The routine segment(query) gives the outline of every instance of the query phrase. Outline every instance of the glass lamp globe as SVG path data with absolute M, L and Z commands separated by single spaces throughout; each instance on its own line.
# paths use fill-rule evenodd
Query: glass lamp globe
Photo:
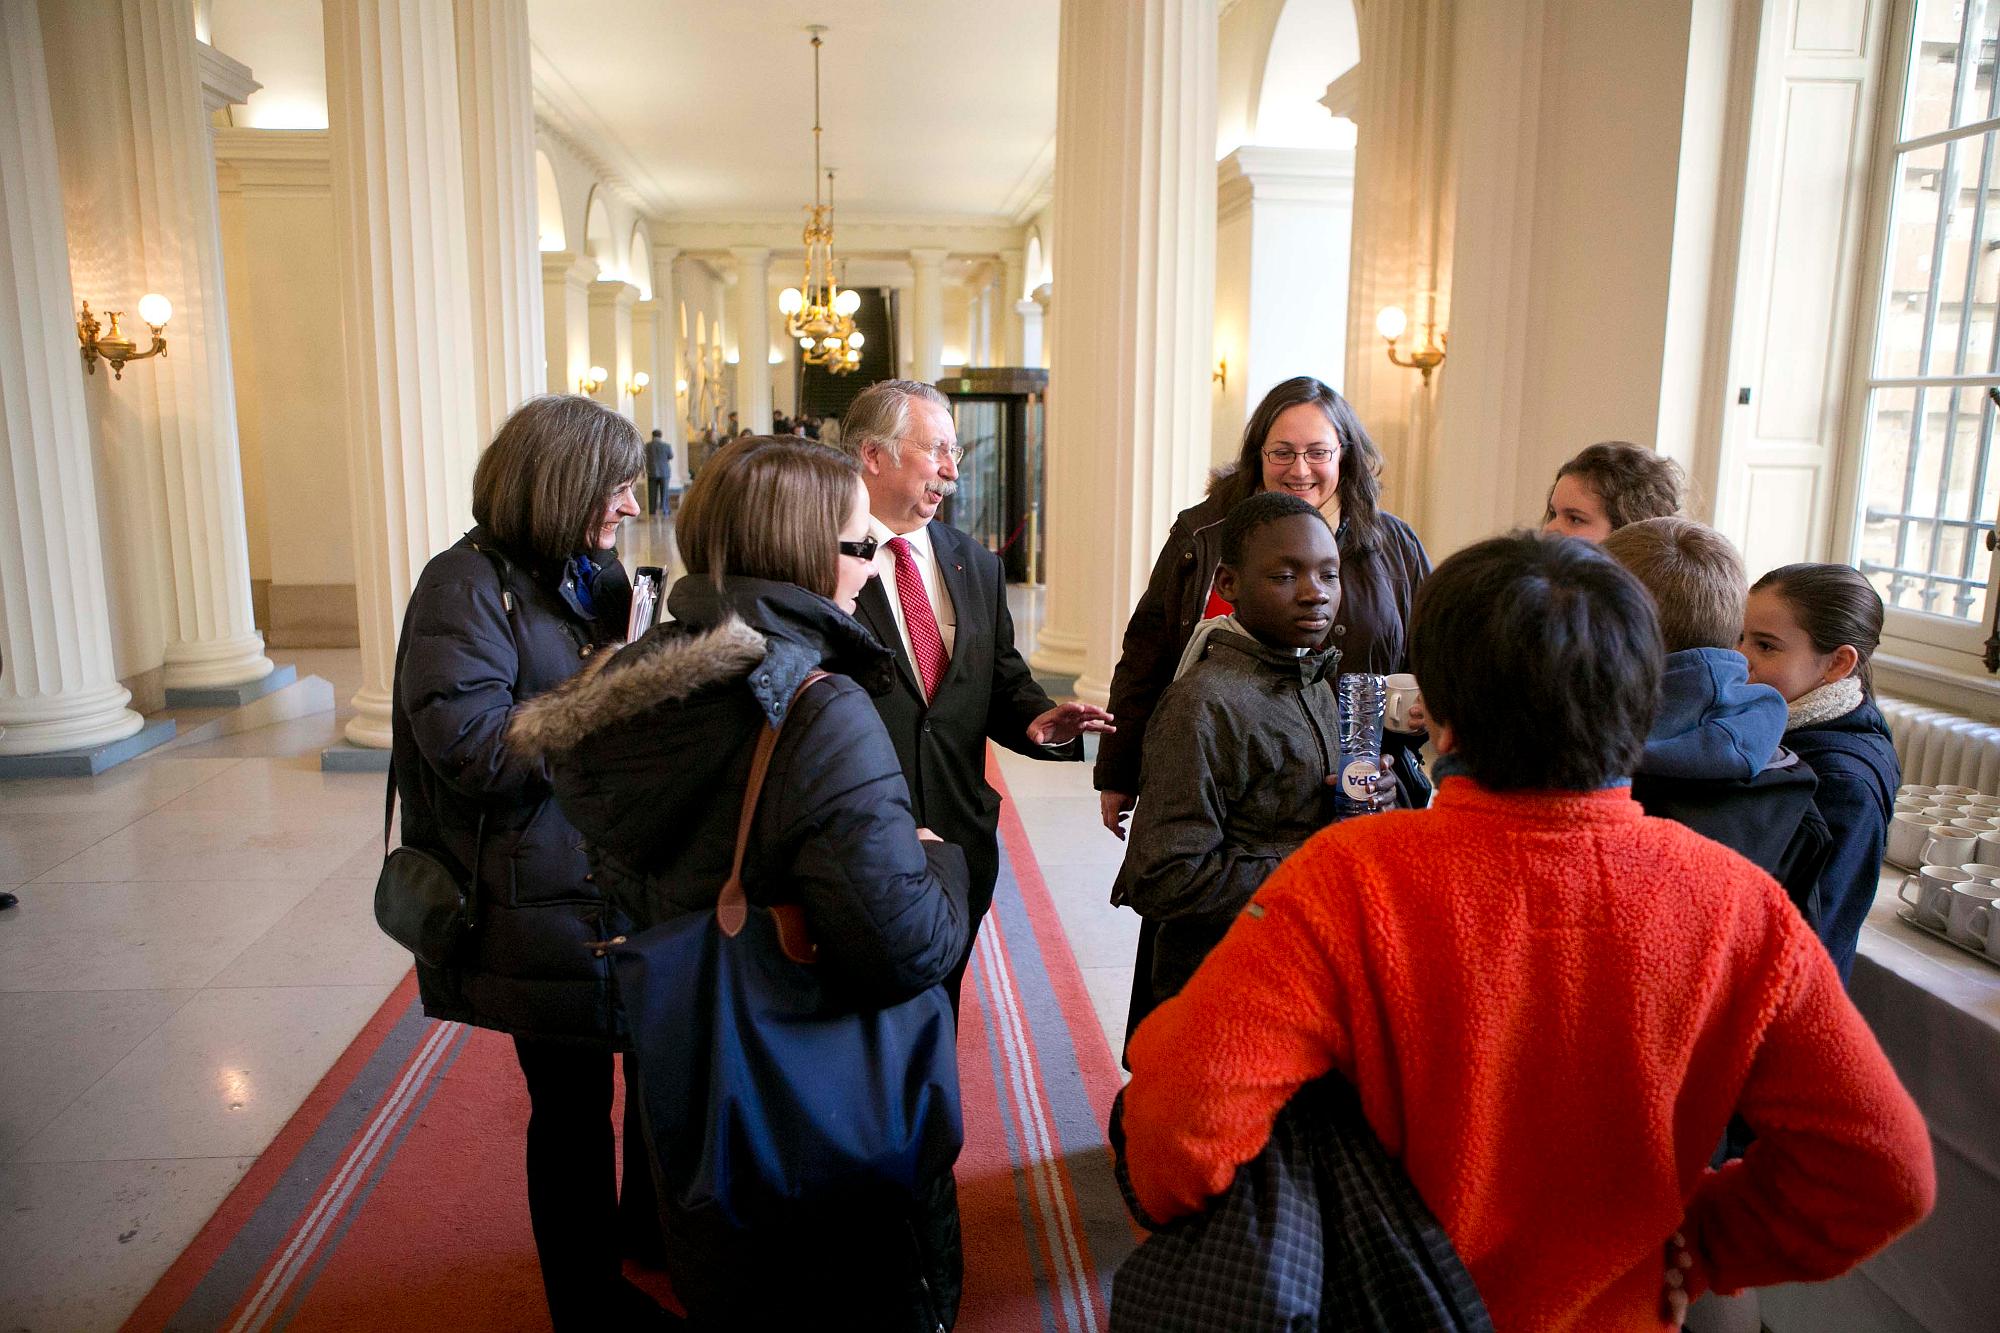
M 642 389 L 646 387 L 650 384 L 650 375 L 644 371 L 635 373 L 633 377 L 633 382 L 636 387 Z
M 835 301 L 835 308 L 837 313 L 843 316 L 851 316 L 858 310 L 861 300 L 859 293 L 852 289 L 845 289 L 840 292 Z
M 166 297 L 158 293 L 148 293 L 142 296 L 138 304 L 138 312 L 142 320 L 152 327 L 161 327 L 168 323 L 173 312 L 172 304 Z
M 848 348 L 859 350 L 865 343 L 865 335 L 858 330 L 849 335 L 847 341 Z
M 780 311 L 788 316 L 798 313 L 803 305 L 803 296 L 799 289 L 788 287 L 782 291 L 779 300 Z
M 1398 340 L 1406 330 L 1408 322 L 1405 312 L 1400 307 L 1390 306 L 1380 310 L 1376 323 L 1377 331 L 1382 337 L 1391 342 Z

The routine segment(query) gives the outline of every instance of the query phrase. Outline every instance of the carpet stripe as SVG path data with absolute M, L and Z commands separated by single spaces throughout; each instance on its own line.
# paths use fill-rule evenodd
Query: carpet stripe
M 401 1080 L 336 1172 L 321 1191 L 290 1242 L 229 1333 L 244 1333 L 262 1326 L 299 1271 L 310 1258 L 339 1209 L 351 1194 L 356 1177 L 374 1161 L 392 1128 L 436 1066 L 440 1057 L 464 1028 L 457 1023 L 438 1023 L 407 1067 Z

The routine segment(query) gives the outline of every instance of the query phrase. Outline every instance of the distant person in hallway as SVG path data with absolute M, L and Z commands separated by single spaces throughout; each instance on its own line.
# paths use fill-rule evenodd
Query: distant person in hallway
M 1678 1294 L 1834 1278 L 1925 1217 L 1935 1200 L 1929 1132 L 1810 929 L 1771 879 L 1739 856 L 1672 822 L 1646 818 L 1626 787 L 1659 698 L 1661 649 L 1650 597 L 1627 572 L 1587 543 L 1519 534 L 1478 543 L 1443 563 L 1426 582 L 1415 607 L 1410 648 L 1442 762 L 1433 806 L 1344 822 L 1319 834 L 1269 878 L 1180 995 L 1162 1005 L 1133 1035 L 1122 1116 L 1130 1181 L 1147 1214 L 1161 1221 L 1195 1212 L 1263 1148 L 1279 1109 L 1304 1085 L 1335 1070 L 1356 1084 L 1367 1120 L 1442 1223 L 1503 1331 L 1665 1328 L 1675 1295 L 1662 1292 L 1669 1242 L 1678 1233 L 1692 1258 Z M 1759 1136 L 1751 1154 L 1712 1173 L 1705 1168 L 1731 1114 L 1740 1114 Z
M 668 498 L 674 452 L 672 444 L 664 438 L 662 430 L 655 428 L 645 446 L 648 477 L 648 513 L 656 515 L 666 511 L 668 507 Z
M 988 739 L 1031 758 L 1080 761 L 1083 732 L 1114 733 L 1112 713 L 1078 701 L 1057 705 L 1037 683 L 1015 646 L 1002 561 L 973 538 L 934 518 L 943 500 L 956 490 L 960 449 L 948 400 L 936 388 L 911 380 L 886 380 L 861 391 L 842 420 L 843 448 L 860 462 L 871 513 L 869 535 L 878 543 L 875 578 L 859 593 L 856 616 L 895 656 L 894 687 L 876 699 L 910 788 L 918 819 L 964 849 L 971 872 L 970 907 L 975 928 L 991 902 L 998 874 L 998 795 L 984 778 Z M 955 1005 L 970 952 L 971 940 L 949 983 Z
M 620 1199 L 611 1115 L 618 1030 L 607 965 L 584 945 L 620 927 L 591 876 L 580 836 L 554 802 L 549 764 L 509 751 L 503 734 L 520 705 L 571 677 L 598 647 L 623 640 L 632 589 L 612 547 L 620 521 L 640 512 L 633 493 L 646 463 L 638 431 L 627 419 L 583 396 L 533 398 L 513 413 L 480 458 L 473 481 L 474 529 L 427 564 L 411 593 L 398 646 L 392 708 L 394 770 L 405 844 L 440 853 L 474 877 L 475 924 L 454 967 L 416 966 L 426 1014 L 512 1033 L 530 1099 L 526 1149 L 529 1210 L 551 1319 L 558 1331 L 661 1325 L 667 1316 L 620 1273 L 621 1253 L 658 1260 L 659 1224 L 633 1101 L 627 1101 L 625 1195 Z
M 1686 480 L 1678 464 L 1652 450 L 1621 440 L 1590 444 L 1559 469 L 1547 501 L 1542 530 L 1546 535 L 1572 536 L 1596 543 L 1630 523 L 1678 514 L 1685 502 Z
M 1339 649 L 1339 670 L 1385 674 L 1409 672 L 1406 626 L 1412 602 L 1431 565 L 1421 543 L 1407 523 L 1379 509 L 1381 455 L 1344 398 L 1317 378 L 1302 376 L 1282 382 L 1266 394 L 1246 424 L 1239 458 L 1210 477 L 1207 498 L 1179 515 L 1126 628 L 1108 703 L 1121 728 L 1101 741 L 1093 778 L 1105 827 L 1121 838 L 1139 789 L 1150 720 L 1198 623 L 1233 609 L 1217 587 L 1222 522 L 1241 500 L 1261 492 L 1289 493 L 1318 509 L 1334 529 L 1341 567 L 1342 597 L 1322 647 Z M 1384 733 L 1384 753 L 1393 759 L 1401 804 L 1420 807 L 1430 795 L 1418 755 L 1424 737 Z M 1148 918 L 1141 923 L 1134 978 L 1134 1022 L 1144 1002 L 1159 925 Z
M 743 879 L 752 902 L 800 904 L 817 950 L 815 965 L 859 1008 L 897 1003 L 943 983 L 969 939 L 966 857 L 919 825 L 895 750 L 869 698 L 895 672 L 888 651 L 849 613 L 874 572 L 866 497 L 853 459 L 793 438 L 749 437 L 722 448 L 682 500 L 676 537 L 688 572 L 670 591 L 672 620 L 622 650 L 598 673 L 539 703 L 516 725 L 515 740 L 531 754 L 553 755 L 560 801 L 592 845 L 600 885 L 638 927 L 713 908 L 729 871 L 755 740 L 766 724 L 784 719 L 755 817 Z M 930 1331 L 954 1322 L 962 1270 L 956 1196 L 948 1166 L 913 1211 L 862 1198 L 799 1198 L 795 1226 L 738 1232 L 716 1216 L 663 1200 L 669 1274 L 696 1327 L 714 1330 L 840 1328 Z M 705 1153 L 703 1142 L 653 1142 L 664 1163 Z M 833 673 L 798 692 L 813 670 Z
M 737 412 L 732 411 L 727 414 L 727 423 L 726 428 L 721 437 L 721 442 L 725 444 L 745 434 L 739 423 L 739 416 Z
M 1783 743 L 1811 765 L 1820 780 L 1814 799 L 1831 835 L 1832 849 L 1821 877 L 1820 935 L 1844 981 L 1851 971 L 1860 930 L 1876 893 L 1890 815 L 1902 772 L 1888 727 L 1873 698 L 1870 662 L 1880 638 L 1885 611 L 1878 592 L 1858 571 L 1847 565 L 1802 563 L 1783 566 L 1764 575 L 1750 590 L 1740 646 L 1749 664 L 1749 680 L 1776 688 L 1789 708 Z
M 1239 502 L 1221 526 L 1216 587 L 1235 609 L 1229 617 L 1204 622 L 1153 715 L 1126 856 L 1113 888 L 1113 901 L 1136 911 L 1157 930 L 1144 977 L 1136 977 L 1127 1035 L 1154 1007 L 1180 990 L 1261 883 L 1284 859 L 1335 818 L 1334 792 L 1326 782 L 1338 769 L 1339 727 L 1331 681 L 1341 657 L 1338 648 L 1322 647 L 1341 600 L 1339 553 L 1330 527 L 1317 507 L 1283 491 L 1264 491 Z

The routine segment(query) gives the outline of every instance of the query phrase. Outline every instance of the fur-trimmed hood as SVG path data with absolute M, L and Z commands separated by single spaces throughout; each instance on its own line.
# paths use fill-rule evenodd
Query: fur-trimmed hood
M 733 615 L 712 629 L 691 634 L 672 625 L 662 626 L 616 654 L 605 653 L 563 685 L 518 707 L 508 727 L 508 745 L 522 753 L 542 758 L 567 752 L 596 731 L 628 722 L 662 704 L 683 702 L 700 692 L 745 676 L 766 657 L 770 646 L 764 635 Z

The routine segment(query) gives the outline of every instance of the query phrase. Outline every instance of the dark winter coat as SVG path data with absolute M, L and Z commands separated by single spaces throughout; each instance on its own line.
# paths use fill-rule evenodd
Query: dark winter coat
M 724 588 L 687 576 L 669 594 L 674 618 L 621 651 L 600 670 L 521 712 L 512 732 L 514 744 L 535 762 L 552 763 L 560 805 L 587 838 L 598 883 L 639 929 L 680 914 L 711 911 L 729 870 L 754 742 L 765 724 L 783 723 L 753 826 L 744 874 L 751 901 L 802 905 L 826 977 L 860 1008 L 902 1001 L 945 980 L 968 939 L 965 857 L 956 846 L 918 841 L 907 785 L 868 691 L 887 685 L 891 656 L 865 629 L 826 600 L 789 584 L 732 578 Z M 913 1215 L 871 1216 L 838 1200 L 801 1204 L 796 1229 L 744 1238 L 709 1232 L 662 1201 L 669 1263 L 676 1291 L 704 1319 L 723 1327 L 810 1326 L 837 1309 L 855 1317 L 854 1327 L 929 1329 L 955 1312 L 960 1276 L 956 1202 L 948 1172 Z M 820 668 L 835 675 L 793 699 L 805 676 Z M 700 1151 L 700 1144 L 652 1144 L 657 1153 Z
M 1830 832 L 1831 850 L 1820 880 L 1821 916 L 1816 927 L 1844 982 L 1851 969 L 1859 932 L 1876 894 L 1888 823 L 1901 779 L 1900 765 L 1887 724 L 1872 700 L 1865 700 L 1857 709 L 1830 721 L 1785 732 L 1785 743 L 1811 765 L 1820 780 L 1814 801 Z
M 1237 495 L 1233 472 L 1219 473 L 1205 501 L 1180 513 L 1154 566 L 1148 586 L 1126 627 L 1120 659 L 1113 676 L 1108 707 L 1117 719 L 1118 730 L 1101 738 L 1094 774 L 1096 789 L 1137 793 L 1148 720 L 1174 674 L 1195 624 L 1202 619 L 1220 557 L 1220 526 Z M 1408 671 L 1408 620 L 1417 589 L 1430 571 L 1430 561 L 1414 531 L 1401 519 L 1381 513 L 1381 532 L 1372 550 L 1358 547 L 1344 523 L 1339 534 L 1342 600 L 1326 645 L 1341 652 L 1341 671 L 1388 674 Z M 1384 748 L 1395 756 L 1405 805 L 1423 805 L 1430 790 L 1414 761 L 1415 746 L 1390 732 Z
M 596 617 L 585 614 L 576 587 L 579 567 L 574 559 L 559 565 L 509 558 L 483 529 L 477 528 L 426 564 L 409 599 L 397 652 L 392 702 L 392 764 L 402 808 L 403 843 L 443 853 L 460 867 L 472 867 L 485 816 L 473 901 L 474 927 L 457 963 L 443 969 L 417 966 L 421 995 L 428 1015 L 531 1036 L 606 1041 L 618 1038 L 606 964 L 584 944 L 614 931 L 575 830 L 555 805 L 547 762 L 513 753 L 504 744 L 504 731 L 518 706 L 572 677 L 600 645 L 623 636 L 629 607 L 630 583 L 615 557 L 605 556 L 589 590 Z
M 1169 686 L 1153 715 L 1126 856 L 1113 888 L 1113 902 L 1133 908 L 1156 927 L 1148 977 L 1136 977 L 1127 1034 L 1159 1004 L 1179 991 L 1272 870 L 1335 817 L 1334 792 L 1323 780 L 1337 769 L 1339 723 L 1330 680 L 1341 656 L 1335 649 L 1300 657 L 1224 628 L 1209 636 L 1206 655 Z

